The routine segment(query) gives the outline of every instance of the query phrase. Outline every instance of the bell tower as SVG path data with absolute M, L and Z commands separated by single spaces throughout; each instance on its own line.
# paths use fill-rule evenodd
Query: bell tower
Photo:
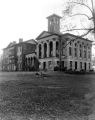
M 49 15 L 51 16 L 47 17 L 48 21 L 48 31 L 51 32 L 56 33 L 60 33 L 60 21 L 61 17 L 55 14 L 52 15 Z

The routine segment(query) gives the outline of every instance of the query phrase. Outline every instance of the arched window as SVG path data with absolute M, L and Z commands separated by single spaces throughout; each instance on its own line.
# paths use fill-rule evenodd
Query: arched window
M 84 47 L 84 58 L 87 58 L 87 49 L 85 48 L 87 48 L 85 44 Z
M 77 48 L 77 43 L 75 43 L 74 54 L 75 52 L 75 57 L 77 57 L 77 51 L 78 53 Z
M 56 45 L 56 57 L 60 56 L 59 55 L 58 51 L 59 49 L 59 42 L 57 40 Z
M 53 44 L 52 40 L 49 44 L 50 51 L 49 52 L 49 56 L 52 57 L 53 55 Z
M 31 65 L 32 63 L 32 56 L 31 58 Z
M 41 50 L 42 48 L 40 43 L 39 48 L 39 58 L 41 58 Z
M 30 58 L 28 58 L 28 62 L 30 65 Z
M 80 43 L 79 47 L 80 57 L 82 57 L 82 45 Z
M 47 45 L 48 44 L 44 43 L 44 57 L 47 57 Z
M 69 48 L 69 56 L 72 56 L 72 41 L 70 39 Z

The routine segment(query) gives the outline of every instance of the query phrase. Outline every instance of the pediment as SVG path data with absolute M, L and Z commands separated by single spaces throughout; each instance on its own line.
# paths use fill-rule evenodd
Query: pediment
M 46 37 L 52 35 L 52 34 L 46 31 L 43 31 L 36 39 L 38 40 Z

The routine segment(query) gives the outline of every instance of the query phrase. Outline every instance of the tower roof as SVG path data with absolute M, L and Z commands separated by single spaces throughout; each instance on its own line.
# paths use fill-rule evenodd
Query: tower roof
M 56 17 L 60 18 L 59 19 L 63 18 L 61 16 L 54 14 L 51 15 L 46 18 L 48 19 L 55 16 Z

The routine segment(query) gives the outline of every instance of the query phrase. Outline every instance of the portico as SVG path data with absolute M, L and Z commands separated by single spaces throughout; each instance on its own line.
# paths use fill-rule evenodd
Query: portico
M 58 51 L 59 47 L 58 36 L 53 36 L 49 37 L 45 40 L 41 39 L 38 43 L 37 48 L 38 52 L 37 53 L 37 57 L 39 58 L 41 69 L 53 69 L 55 65 L 56 66 L 57 65 L 57 61 L 60 59 L 58 58 L 59 54 Z M 52 66 L 50 65 L 53 64 Z

